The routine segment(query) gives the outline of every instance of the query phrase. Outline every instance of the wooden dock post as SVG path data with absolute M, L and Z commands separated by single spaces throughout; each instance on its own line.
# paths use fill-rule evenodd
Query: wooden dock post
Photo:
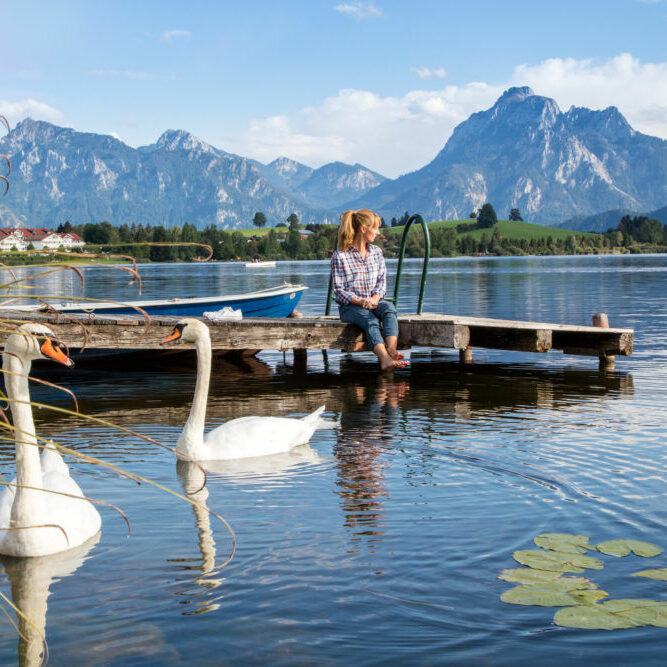
M 302 374 L 307 372 L 307 349 L 303 348 L 295 348 L 293 351 L 293 366 L 294 372 Z
M 465 364 L 471 364 L 473 361 L 473 349 L 471 346 L 467 346 L 467 347 L 459 350 L 459 359 L 460 363 Z
M 605 371 L 612 371 L 615 367 L 615 356 L 611 355 L 601 354 L 599 357 L 599 369 Z M 603 328 L 609 328 L 609 321 L 606 313 L 596 313 L 592 317 L 593 326 Z

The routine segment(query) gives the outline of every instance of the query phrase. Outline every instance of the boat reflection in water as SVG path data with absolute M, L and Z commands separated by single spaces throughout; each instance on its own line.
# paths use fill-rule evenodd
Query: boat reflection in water
M 17 615 L 17 627 L 19 635 L 18 646 L 18 664 L 30 667 L 40 665 L 45 661 L 44 647 L 44 638 L 46 634 L 47 601 L 50 594 L 50 587 L 54 580 L 63 579 L 73 574 L 85 561 L 89 552 L 96 546 L 100 539 L 101 531 L 82 545 L 53 555 L 27 558 L 18 558 L 7 556 L 0 556 L 0 562 L 11 585 L 11 594 L 14 605 L 21 611 L 22 615 Z

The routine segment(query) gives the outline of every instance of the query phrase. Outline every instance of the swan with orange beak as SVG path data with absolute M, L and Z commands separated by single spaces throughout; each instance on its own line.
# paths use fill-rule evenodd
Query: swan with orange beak
M 212 349 L 208 326 L 202 321 L 192 318 L 183 318 L 177 322 L 171 334 L 163 339 L 162 344 L 180 339 L 194 344 L 197 352 L 197 377 L 193 402 L 189 416 L 177 443 L 176 450 L 193 460 L 204 461 L 236 459 L 270 455 L 289 451 L 295 447 L 308 443 L 316 429 L 333 427 L 335 423 L 320 418 L 326 407 L 320 407 L 312 413 L 302 418 L 263 416 L 253 416 L 234 419 L 221 425 L 204 435 L 205 420 L 210 378 Z
M 0 553 L 18 557 L 50 555 L 80 545 L 99 532 L 101 525 L 101 518 L 95 507 L 87 500 L 77 483 L 70 477 L 68 467 L 54 446 L 37 440 L 33 418 L 28 382 L 32 361 L 39 359 L 50 359 L 71 368 L 75 364 L 67 355 L 65 346 L 48 327 L 38 324 L 25 324 L 6 339 L 3 355 L 3 366 L 5 385 L 13 420 L 17 477 L 5 489 L 0 497 Z

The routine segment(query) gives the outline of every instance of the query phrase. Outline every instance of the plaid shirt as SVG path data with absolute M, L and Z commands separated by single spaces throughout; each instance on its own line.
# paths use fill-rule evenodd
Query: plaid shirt
M 337 303 L 342 304 L 349 304 L 353 299 L 362 298 L 368 298 L 375 294 L 383 298 L 386 292 L 386 266 L 382 251 L 377 245 L 367 244 L 366 259 L 362 258 L 358 249 L 353 246 L 347 251 L 336 250 L 333 254 L 331 261 L 334 296 Z

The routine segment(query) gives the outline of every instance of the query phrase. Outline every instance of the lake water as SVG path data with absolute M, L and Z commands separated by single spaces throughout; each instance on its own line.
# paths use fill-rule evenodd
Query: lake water
M 137 485 L 100 468 L 73 462 L 70 469 L 85 493 L 122 507 L 132 524 L 131 538 L 118 514 L 102 507 L 103 529 L 98 542 L 54 562 L 6 561 L 0 591 L 19 594 L 37 610 L 48 599 L 46 631 L 52 664 L 384 664 L 558 665 L 563 664 L 664 664 L 667 630 L 649 627 L 609 632 L 561 628 L 553 624 L 554 608 L 508 605 L 499 598 L 510 586 L 496 578 L 501 569 L 514 567 L 513 551 L 532 548 L 532 538 L 543 531 L 588 534 L 592 543 L 617 538 L 645 540 L 667 548 L 666 455 L 667 257 L 660 256 L 433 259 L 424 310 L 466 315 L 589 324 L 592 313 L 607 312 L 612 326 L 635 328 L 635 353 L 616 362 L 616 372 L 601 374 L 596 358 L 475 350 L 475 364 L 460 367 L 456 351 L 411 350 L 411 367 L 389 379 L 378 376 L 371 354 L 353 355 L 309 353 L 309 375 L 293 375 L 290 354 L 264 353 L 239 365 L 219 361 L 214 369 L 207 421 L 211 427 L 231 418 L 255 414 L 300 416 L 324 404 L 339 427 L 316 432 L 309 445 L 290 455 L 218 465 L 209 472 L 207 488 L 196 497 L 231 523 L 239 546 L 229 565 L 215 570 L 231 553 L 230 533 L 217 519 L 150 485 Z M 122 361 L 111 368 L 74 368 L 71 372 L 40 364 L 34 374 L 74 389 L 83 410 L 174 446 L 189 409 L 195 377 L 191 367 L 124 367 Z M 141 268 L 144 298 L 242 292 L 290 281 L 310 285 L 298 309 L 307 314 L 323 313 L 329 266 L 324 262 L 290 262 L 272 269 L 248 271 L 239 264 L 146 265 Z M 182 493 L 197 487 L 198 473 L 167 452 L 134 436 L 76 418 L 37 412 L 37 432 Z M 666 583 L 628 576 L 639 569 L 667 566 L 667 554 L 652 559 L 603 557 L 605 569 L 587 572 L 611 597 L 667 599 Z M 137 298 L 125 277 L 106 269 L 88 269 L 85 295 Z M 408 261 L 399 310 L 414 311 L 420 276 L 420 262 Z M 0 631 L 0 663 L 15 663 L 20 644 L 15 630 L 6 622 Z M 66 397 L 52 389 L 34 386 L 33 399 L 70 408 Z M 13 447 L 0 446 L 0 473 L 13 475 Z M 74 294 L 76 277 L 60 275 L 51 291 Z M 30 658 L 40 641 L 33 634 L 19 649 Z

